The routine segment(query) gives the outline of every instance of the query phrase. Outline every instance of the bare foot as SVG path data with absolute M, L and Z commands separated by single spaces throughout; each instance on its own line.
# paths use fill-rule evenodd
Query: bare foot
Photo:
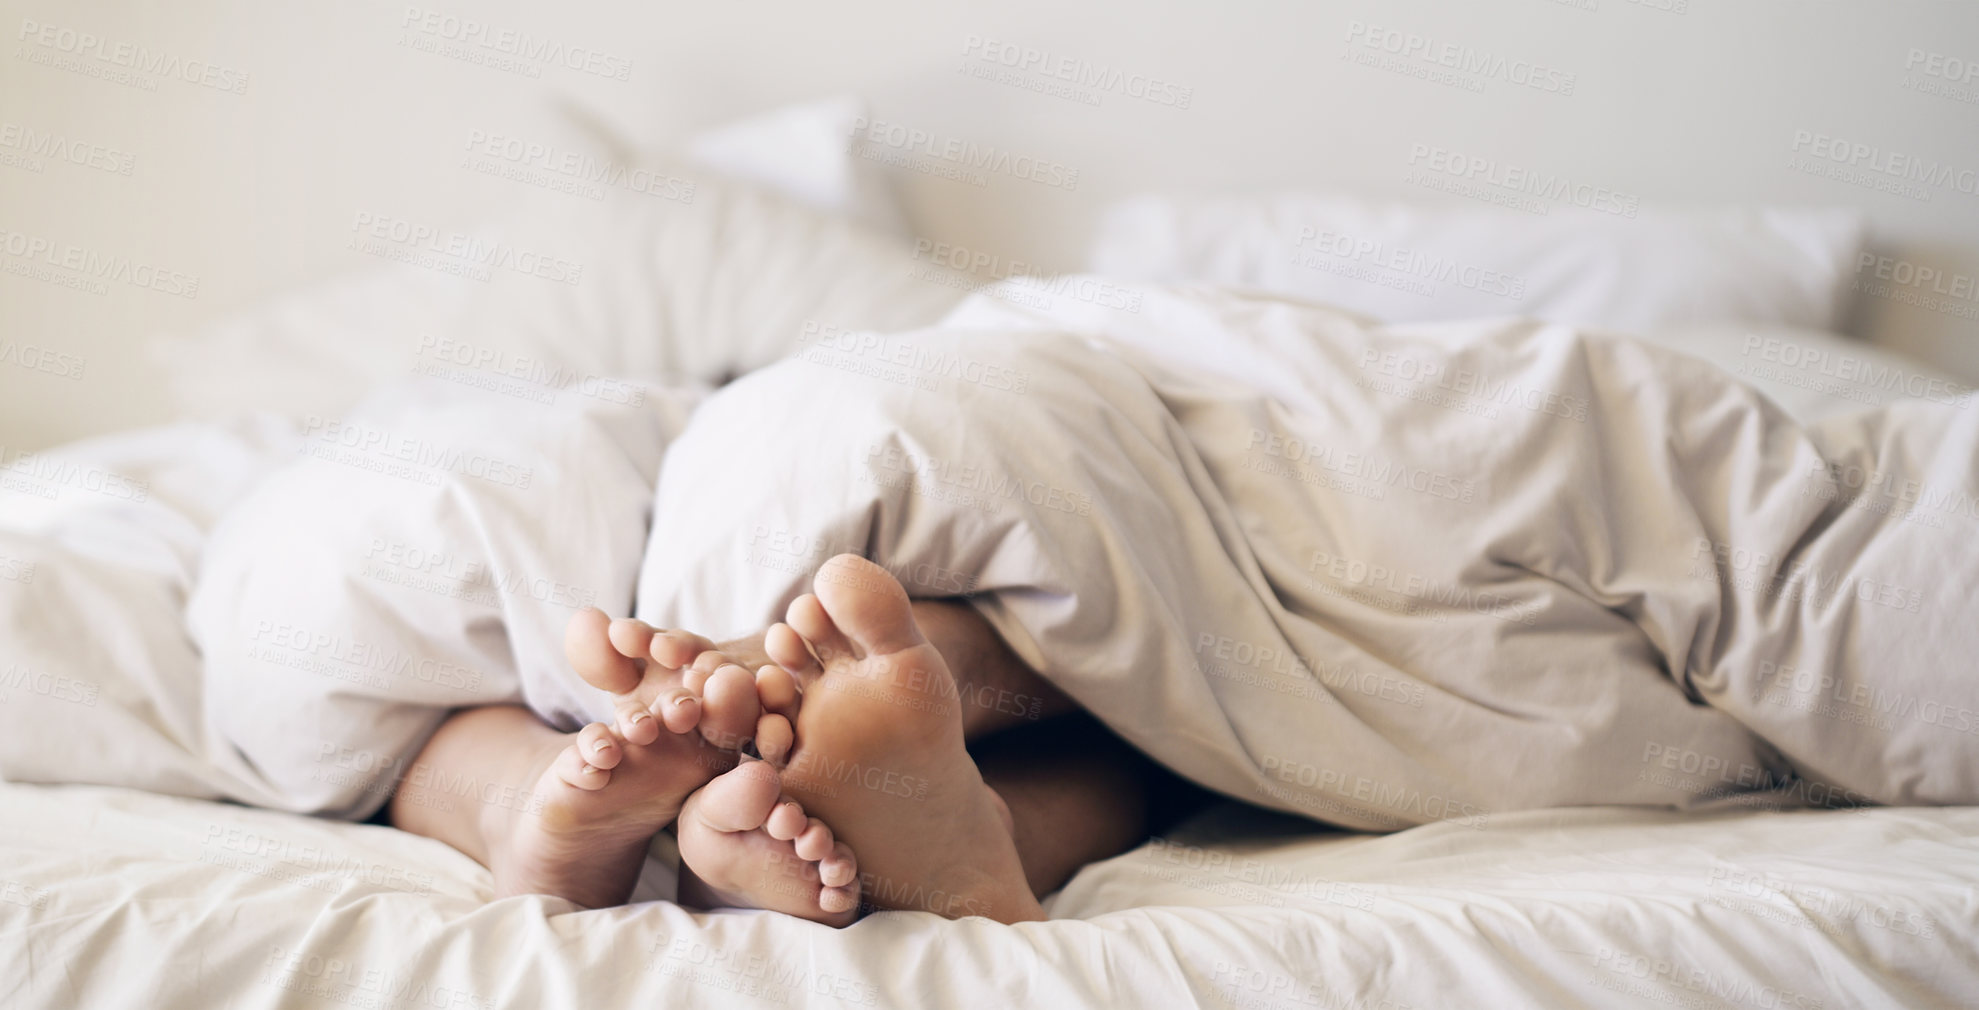
M 829 826 L 807 815 L 799 802 L 782 796 L 780 778 L 769 764 L 752 760 L 720 776 L 689 796 L 680 814 L 677 833 L 683 866 L 681 902 L 701 908 L 730 907 L 774 910 L 836 927 L 848 925 L 856 916 L 859 894 L 857 864 L 849 846 L 836 840 Z
M 593 909 L 621 904 L 631 896 L 653 836 L 677 817 L 688 794 L 735 764 L 735 756 L 709 745 L 698 734 L 667 732 L 646 745 L 629 744 L 603 723 L 592 723 L 576 733 L 558 735 L 526 757 L 534 772 L 514 781 L 535 782 L 530 793 L 515 803 L 488 803 L 481 815 L 498 897 L 526 894 L 551 894 Z
M 783 772 L 783 788 L 817 813 L 859 854 L 865 900 L 879 907 L 932 911 L 952 918 L 977 914 L 1008 923 L 1045 918 L 1020 864 L 1006 805 L 986 784 L 964 747 L 962 720 L 953 679 L 940 653 L 919 633 L 904 588 L 883 568 L 853 554 L 827 560 L 814 579 L 815 594 L 798 598 L 764 640 L 769 657 L 796 676 L 804 691 L 795 712 L 795 743 Z M 766 687 L 775 685 L 776 672 L 763 671 Z
M 571 664 L 587 683 L 614 696 L 617 734 L 630 743 L 643 744 L 656 740 L 664 729 L 680 734 L 697 727 L 706 741 L 724 750 L 739 751 L 760 739 L 774 746 L 791 736 L 787 720 L 772 712 L 766 717 L 753 671 L 764 659 L 745 643 L 733 643 L 734 656 L 705 637 L 682 631 L 657 629 L 639 620 L 610 618 L 600 610 L 586 609 L 573 616 L 566 633 L 566 651 Z M 765 697 L 779 697 L 773 686 Z
M 615 695 L 615 726 L 593 723 L 575 734 L 557 735 L 518 758 L 528 763 L 513 781 L 535 784 L 519 802 L 489 804 L 480 815 L 498 895 L 554 894 L 589 908 L 624 903 L 635 885 L 653 835 L 677 818 L 688 795 L 737 763 L 733 750 L 752 735 L 761 713 L 753 676 L 738 667 L 719 669 L 688 687 L 678 671 L 707 646 L 706 640 L 676 632 L 659 634 L 639 621 L 612 621 L 598 610 L 576 614 L 567 631 L 566 656 L 584 681 Z

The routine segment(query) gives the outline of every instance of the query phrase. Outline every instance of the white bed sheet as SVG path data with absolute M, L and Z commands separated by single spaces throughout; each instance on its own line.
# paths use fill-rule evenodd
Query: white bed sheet
M 1679 816 L 1643 810 L 1579 809 L 1443 823 L 1382 837 L 1333 832 L 1225 808 L 1160 842 L 1085 870 L 1049 905 L 1054 922 L 1017 927 L 886 912 L 841 933 L 764 913 L 693 914 L 661 901 L 585 913 L 545 897 L 493 901 L 487 872 L 447 846 L 394 831 L 113 788 L 0 784 L 0 1006 L 15 1007 L 978 1006 L 1428 1007 L 1433 1006 L 1740 1006 L 1760 1009 L 1979 1004 L 1979 808 Z M 155 498 L 172 501 L 192 522 L 159 526 L 156 550 L 102 544 L 169 609 L 208 516 L 197 500 L 229 493 L 162 465 L 173 443 L 207 436 L 195 428 L 107 439 L 89 454 L 149 480 Z M 88 641 L 103 726 L 121 725 L 127 748 L 115 760 L 157 762 L 162 787 L 201 792 L 194 769 L 168 769 L 172 734 L 173 712 L 151 712 L 120 723 L 107 717 L 146 691 L 134 679 L 183 678 L 191 659 L 163 611 L 150 639 Z M 1734 370 L 1768 353 L 1739 329 L 1666 339 Z M 1786 403 L 1825 374 L 1814 366 L 1773 392 L 1794 414 L 1821 415 L 1861 399 L 1863 382 Z M 1823 334 L 1775 334 L 1840 353 L 1860 347 Z M 31 536 L 39 510 L 15 501 L 13 532 Z M 242 453 L 281 452 L 280 439 L 256 429 Z M 67 585 L 51 567 L 29 589 Z
M 386 829 L 115 789 L 6 785 L 0 795 L 0 1004 L 13 1008 L 497 1007 L 982 1006 L 1444 1007 L 1707 1006 L 1810 1008 L 1971 1005 L 1979 992 L 1979 809 L 1738 814 L 1699 818 L 1611 807 L 1499 817 L 1476 829 L 1448 822 L 1382 837 L 1329 832 L 1222 808 L 1163 841 L 1085 870 L 1049 905 L 1055 921 L 1013 927 L 913 913 L 879 913 L 842 932 L 762 912 L 694 914 L 662 901 L 588 912 L 547 897 L 492 901 L 488 872 L 442 844 Z

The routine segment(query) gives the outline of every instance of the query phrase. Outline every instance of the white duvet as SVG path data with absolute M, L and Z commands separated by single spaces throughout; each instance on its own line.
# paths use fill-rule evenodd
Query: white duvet
M 1500 931 L 1465 889 L 1375 911 L 1328 862 L 1295 904 L 1243 877 L 1181 880 L 1250 910 L 1180 920 L 1158 910 L 1017 931 L 888 915 L 822 942 L 803 925 L 761 916 L 690 917 L 667 905 L 544 920 L 545 902 L 512 902 L 470 915 L 461 935 L 511 946 L 536 935 L 625 959 L 686 944 L 629 984 L 717 998 L 757 984 L 777 942 L 842 945 L 850 960 L 812 969 L 874 988 L 819 992 L 778 980 L 785 1001 L 978 1002 L 988 964 L 1049 994 L 1191 993 L 1227 1005 L 1420 1005 L 1463 995 L 1481 971 L 1523 1002 L 1667 1001 L 1747 980 L 1749 1006 L 1780 1006 L 1781 992 L 1861 1002 L 1890 985 L 1970 994 L 1974 965 L 1907 969 L 1924 945 L 1888 923 L 1930 920 L 1939 937 L 1973 935 L 1969 819 L 1961 812 L 1850 812 L 1686 821 L 1639 813 L 1513 814 L 1534 806 L 1621 802 L 1696 807 L 1751 797 L 1769 805 L 1972 801 L 1975 700 L 1961 611 L 1972 590 L 1972 423 L 1965 402 L 1915 404 L 1804 428 L 1713 369 L 1641 345 L 1506 322 L 1383 330 L 1323 309 L 1215 292 L 1153 290 L 1028 313 L 1021 287 L 967 305 L 941 329 L 887 339 L 815 328 L 791 359 L 701 400 L 693 388 L 532 404 L 431 381 L 304 424 L 197 425 L 82 445 L 12 466 L 0 566 L 7 672 L 0 768 L 11 781 L 95 782 L 361 817 L 450 705 L 522 699 L 564 724 L 603 714 L 603 701 L 562 670 L 557 633 L 574 606 L 595 605 L 721 636 L 761 628 L 832 552 L 868 552 L 924 596 L 969 592 L 1021 654 L 1136 743 L 1188 776 L 1252 802 L 1365 829 L 1449 822 L 1407 834 L 1462 852 L 1554 837 L 1562 824 L 1619 823 L 1639 868 L 1649 825 L 1699 842 L 1705 898 L 1757 902 L 1715 927 L 1582 929 L 1553 902 L 1513 907 L 1519 926 Z M 513 1002 L 542 984 L 450 957 L 433 901 L 373 927 L 334 926 L 353 880 L 394 890 L 436 890 L 442 877 L 397 854 L 364 869 L 357 838 L 458 861 L 449 849 L 376 829 L 276 820 L 312 841 L 268 847 L 204 827 L 225 881 L 291 898 L 328 857 L 347 870 L 305 941 L 231 955 L 211 976 L 291 998 L 337 950 L 351 978 L 452 978 L 457 991 Z M 1740 944 L 1802 951 L 1810 941 L 1763 907 L 1810 880 L 1839 894 L 1884 893 L 1885 913 L 1846 919 L 1860 972 L 1817 979 L 1749 970 Z M 1784 854 L 1787 876 L 1753 885 L 1706 854 L 1765 850 L 1818 823 L 1852 868 L 1830 880 Z M 51 920 L 63 858 L 20 878 L 10 914 L 51 956 L 95 933 Z M 1560 902 L 1662 907 L 1667 875 L 1605 863 L 1565 885 Z M 44 792 L 8 789 L 10 845 L 31 854 L 64 815 Z M 1884 889 L 1853 861 L 1914 837 L 1948 849 L 1883 869 L 1917 886 Z M 105 809 L 142 808 L 176 833 L 217 808 L 111 793 Z M 1120 860 L 1075 879 L 1053 914 L 1112 911 L 1078 902 Z M 208 901 L 209 886 L 168 869 L 155 886 Z M 1397 950 L 1453 958 L 1451 972 L 1412 971 Z M 326 999 L 409 1005 L 403 997 L 330 988 Z M 1156 847 L 1126 858 L 1190 859 L 1224 851 Z M 1126 877 L 1144 902 L 1169 865 Z M 45 977 L 26 992 L 61 1004 Z M 1373 933 L 1330 931 L 1340 915 Z M 633 920 L 619 940 L 598 921 Z

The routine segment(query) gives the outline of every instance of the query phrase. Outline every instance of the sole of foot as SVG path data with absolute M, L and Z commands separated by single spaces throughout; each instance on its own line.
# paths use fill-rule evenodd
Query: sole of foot
M 780 912 L 836 927 L 848 925 L 856 916 L 860 894 L 856 859 L 850 847 L 836 839 L 831 829 L 783 792 L 779 776 L 766 762 L 750 761 L 718 777 L 689 797 L 679 817 L 677 833 L 683 868 L 681 897 L 684 903 L 703 908 L 754 908 Z
M 734 757 L 710 746 L 696 734 L 667 732 L 644 744 L 631 744 L 603 723 L 594 723 L 545 745 L 530 760 L 539 771 L 522 779 L 535 785 L 512 802 L 488 804 L 481 815 L 498 897 L 548 893 L 591 909 L 625 903 L 635 887 L 653 836 L 676 819 L 690 793 L 734 765 Z
M 906 592 L 885 569 L 853 554 L 827 560 L 814 579 L 814 591 L 791 603 L 784 623 L 771 627 L 764 642 L 768 656 L 794 679 L 802 693 L 795 712 L 794 744 L 781 771 L 783 790 L 824 819 L 858 855 L 865 901 L 877 907 L 931 911 L 951 918 L 978 915 L 1008 923 L 1044 919 L 1017 855 L 1008 808 L 983 779 L 966 750 L 955 683 L 941 654 L 919 633 Z

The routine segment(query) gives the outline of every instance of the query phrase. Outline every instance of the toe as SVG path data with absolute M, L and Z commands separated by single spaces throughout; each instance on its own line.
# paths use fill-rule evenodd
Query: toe
M 647 707 L 627 698 L 618 702 L 615 707 L 618 733 L 626 742 L 637 745 L 649 745 L 659 738 L 661 723 Z
M 648 658 L 651 651 L 651 642 L 656 632 L 653 627 L 642 621 L 630 618 L 612 620 L 608 628 L 608 636 L 613 647 L 622 655 L 630 659 L 641 660 Z
M 584 761 L 593 767 L 608 771 L 616 767 L 623 760 L 623 750 L 608 727 L 602 723 L 592 723 L 579 730 L 576 746 Z
M 574 615 L 566 628 L 566 656 L 571 665 L 584 681 L 594 687 L 615 694 L 629 693 L 640 684 L 641 673 L 636 663 L 618 651 L 611 642 L 609 631 L 611 620 L 603 611 L 588 607 Z
M 768 814 L 764 827 L 771 837 L 781 841 L 791 841 L 800 837 L 810 826 L 812 819 L 807 817 L 802 805 L 793 800 L 785 800 L 778 803 Z
M 702 689 L 702 716 L 699 724 L 704 738 L 722 750 L 739 750 L 754 735 L 760 715 L 760 704 L 757 697 L 754 677 L 741 666 L 730 664 L 717 669 L 708 679 Z
M 701 700 L 685 688 L 673 688 L 664 692 L 653 703 L 652 710 L 657 713 L 668 731 L 677 734 L 684 734 L 694 729 L 700 722 L 703 712 Z
M 582 752 L 580 744 L 575 742 L 561 751 L 552 766 L 559 780 L 581 790 L 594 791 L 604 788 L 610 780 L 609 770 L 590 764 Z
M 833 622 L 819 596 L 812 594 L 806 594 L 793 601 L 787 610 L 785 623 L 800 637 L 818 663 L 829 663 L 836 656 L 855 656 L 852 644 Z
M 817 818 L 813 817 L 808 820 L 807 828 L 794 840 L 794 849 L 799 858 L 811 861 L 819 861 L 833 854 L 835 850 L 835 839 L 829 827 Z
M 761 762 L 746 762 L 734 769 L 714 778 L 695 793 L 682 815 L 683 820 L 692 819 L 696 824 L 724 834 L 757 830 L 763 826 L 777 804 L 781 788 L 780 782 L 774 771 Z
M 679 669 L 688 665 L 700 654 L 713 648 L 713 643 L 703 636 L 677 630 L 658 632 L 651 640 L 649 654 L 654 661 L 669 669 Z
M 840 554 L 826 561 L 814 579 L 814 590 L 830 623 L 864 653 L 885 655 L 926 643 L 913 619 L 909 597 L 898 581 L 882 567 L 856 554 Z M 816 644 L 819 640 L 808 633 L 804 636 Z M 792 621 L 802 634 L 806 630 Z
M 821 666 L 802 636 L 787 623 L 779 623 L 772 626 L 765 634 L 765 653 L 793 678 L 807 682 L 822 672 Z
M 782 667 L 774 665 L 764 665 L 756 671 L 755 679 L 760 703 L 766 711 L 780 715 L 794 722 L 798 712 L 800 697 L 795 678 Z
M 757 752 L 766 761 L 780 767 L 794 745 L 794 733 L 790 720 L 781 714 L 767 713 L 759 718 L 754 735 Z
M 858 878 L 857 861 L 850 846 L 840 841 L 834 845 L 832 853 L 819 861 L 819 874 L 821 882 L 828 889 L 843 888 L 856 882 Z M 857 896 L 855 887 L 853 895 L 855 902 Z

